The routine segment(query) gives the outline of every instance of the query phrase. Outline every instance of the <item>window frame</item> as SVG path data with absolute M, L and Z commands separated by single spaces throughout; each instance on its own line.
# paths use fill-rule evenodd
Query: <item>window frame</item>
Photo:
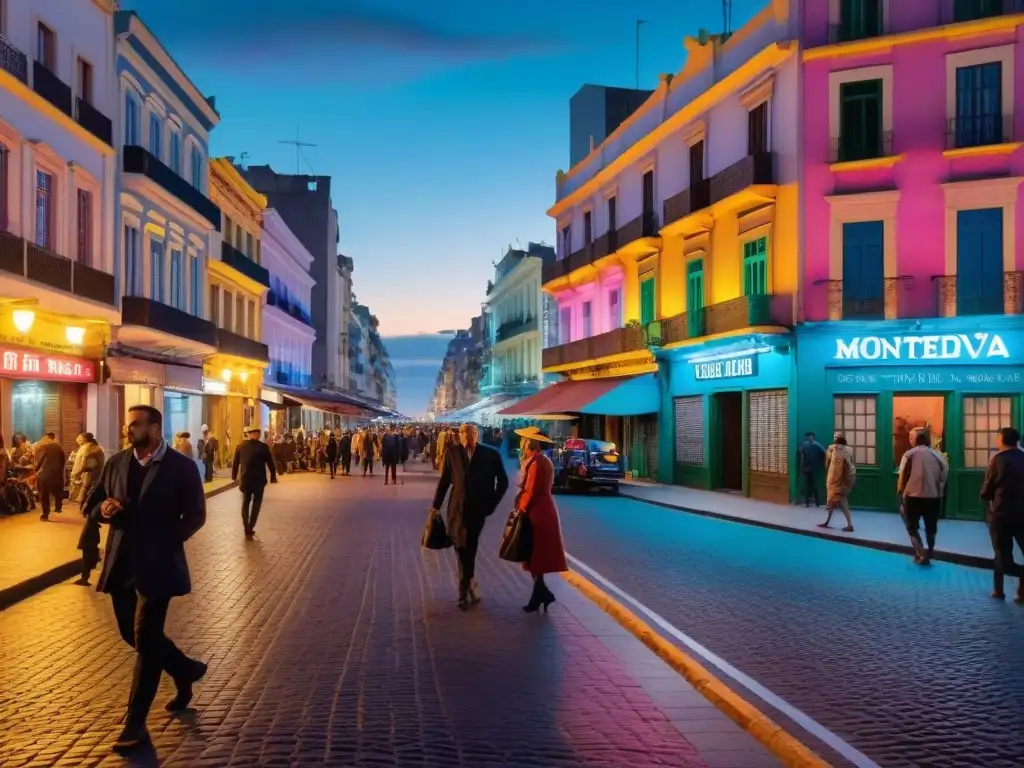
M 879 394 L 844 393 L 833 395 L 833 432 L 841 432 L 846 436 L 849 446 L 853 450 L 855 466 L 862 467 L 880 468 L 879 421 Z M 862 414 L 865 418 L 865 425 L 868 416 L 874 416 L 874 429 L 870 430 L 867 426 L 862 429 L 855 426 L 852 430 L 846 426 L 845 416 L 852 416 L 856 426 L 856 418 Z M 874 445 L 860 445 L 858 440 L 850 441 L 851 434 L 874 435 Z M 854 407 L 852 412 L 839 411 L 837 405 L 843 401 L 850 401 Z M 859 451 L 874 451 L 873 461 L 867 460 L 868 453 L 863 460 Z M 862 402 L 866 405 L 863 414 L 856 413 L 856 402 Z M 869 402 L 873 404 L 873 410 L 869 414 L 867 406 Z
M 657 276 L 654 271 L 646 275 L 640 277 L 640 323 L 645 326 L 649 323 L 656 321 L 658 319 L 657 284 Z M 645 292 L 649 290 L 649 312 L 647 306 L 645 306 Z
M 35 61 L 39 63 L 52 73 L 56 74 L 58 63 L 57 31 L 49 24 L 40 18 L 36 18 Z
M 829 74 L 829 144 L 841 140 L 842 116 L 842 86 L 852 83 L 877 80 L 881 80 L 881 155 L 884 156 L 886 149 L 886 136 L 891 136 L 893 131 L 893 64 L 882 65 L 834 71 Z
M 1014 396 L 1001 394 L 965 394 L 962 399 L 961 416 L 961 433 L 963 437 L 963 444 L 961 448 L 963 464 L 963 468 L 969 470 L 986 470 L 992 457 L 998 450 L 993 439 L 1001 427 L 1014 426 Z M 994 400 L 1005 401 L 1007 408 L 1007 423 L 1003 424 L 995 429 L 989 428 L 985 430 L 968 429 L 968 416 L 978 415 L 976 411 L 968 408 L 968 402 L 974 403 L 980 400 L 989 401 Z M 984 447 L 979 447 L 975 438 L 975 445 L 969 446 L 968 435 L 985 435 L 988 439 Z M 986 402 L 985 418 L 1001 417 L 1002 409 L 997 413 L 993 413 Z M 975 463 L 979 451 L 984 451 L 986 455 L 985 461 L 980 464 Z
M 75 95 L 87 104 L 94 106 L 95 88 L 95 68 L 91 61 L 79 53 L 76 53 L 75 70 Z
M 771 295 L 772 291 L 771 260 L 771 238 L 769 232 L 757 228 L 750 233 L 746 233 L 740 238 L 742 286 L 742 296 L 748 297 L 757 295 L 766 296 Z M 748 283 L 748 265 L 758 262 L 763 264 L 764 292 L 751 292 Z M 764 249 L 755 253 L 755 245 L 764 242 Z
M 946 71 L 946 106 L 947 126 L 953 126 L 958 117 L 957 108 L 957 69 L 984 64 L 999 63 L 1001 66 L 1000 96 L 1002 117 L 1009 120 L 1012 127 L 1015 114 L 1015 43 L 1005 45 L 982 47 L 956 53 L 950 53 L 945 55 Z M 1002 133 L 1003 143 L 1005 143 L 1006 136 Z M 955 151 L 961 147 L 946 151 Z M 1011 128 L 1011 142 L 1013 137 Z
M 996 177 L 976 180 L 942 183 L 945 201 L 945 275 L 953 276 L 957 275 L 958 213 L 963 210 L 1003 207 L 1003 272 L 1015 272 L 1016 204 L 1022 177 Z

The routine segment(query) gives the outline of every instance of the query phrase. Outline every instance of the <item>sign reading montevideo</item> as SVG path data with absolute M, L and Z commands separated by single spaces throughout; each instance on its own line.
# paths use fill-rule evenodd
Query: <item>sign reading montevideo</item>
M 95 364 L 87 359 L 44 354 L 29 350 L 0 346 L 0 375 L 11 378 L 32 379 L 85 383 L 95 382 Z
M 700 381 L 752 377 L 757 375 L 758 371 L 757 358 L 756 354 L 747 356 L 706 362 L 694 363 L 694 373 L 695 379 Z
M 881 337 L 869 336 L 836 340 L 836 351 L 834 359 L 838 361 L 933 361 L 958 362 L 994 362 L 1011 359 L 1008 349 L 1001 335 L 985 332 L 971 333 Z

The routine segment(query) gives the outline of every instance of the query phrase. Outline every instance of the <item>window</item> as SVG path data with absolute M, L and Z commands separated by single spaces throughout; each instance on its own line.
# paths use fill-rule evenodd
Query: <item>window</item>
M 247 330 L 246 334 L 249 339 L 257 339 L 256 328 L 256 306 L 255 301 L 251 300 L 248 302 L 247 325 Z
M 743 243 L 744 296 L 768 295 L 767 266 L 767 236 Z
M 135 146 L 140 145 L 140 120 L 141 108 L 139 100 L 131 91 L 125 94 L 125 126 L 124 145 Z
M 985 469 L 997 449 L 995 439 L 999 430 L 1004 427 L 1012 426 L 1011 397 L 963 397 L 964 468 Z
M 0 231 L 7 231 L 9 224 L 9 182 L 10 166 L 9 151 L 6 146 L 0 144 Z
M 641 296 L 640 317 L 641 324 L 646 325 L 656 319 L 656 278 L 652 276 L 641 281 Z
M 954 22 L 961 22 L 972 21 L 997 16 L 1003 13 L 1004 0 L 954 0 Z
M 1003 290 L 1003 208 L 987 208 L 957 211 L 957 264 L 956 299 L 958 315 L 1002 314 L 1004 305 Z
M 696 338 L 703 335 L 703 311 L 705 303 L 705 295 L 703 259 L 697 259 L 687 263 L 687 312 L 688 334 L 689 338 Z
M 692 186 L 705 178 L 704 162 L 705 150 L 705 144 L 703 139 L 691 145 L 689 149 L 689 167 L 690 185 Z
M 191 314 L 197 317 L 201 317 L 203 313 L 201 302 L 202 300 L 202 273 L 198 256 L 191 256 L 189 259 L 190 281 Z
M 613 196 L 607 199 L 607 217 L 608 221 L 607 228 L 609 233 L 614 233 L 617 228 L 617 200 L 615 196 Z
M 78 98 L 87 103 L 92 104 L 93 96 L 93 70 L 91 64 L 85 60 L 79 57 L 76 64 L 77 86 L 77 94 Z
M 931 448 L 944 452 L 943 436 L 944 410 L 945 399 L 944 395 L 895 395 L 893 399 L 893 468 L 899 467 L 904 455 L 913 445 L 913 433 L 917 430 L 927 430 L 931 437 Z
M 36 60 L 53 73 L 56 68 L 56 57 L 55 36 L 53 30 L 40 21 L 37 26 L 37 37 Z
M 753 155 L 768 152 L 768 101 L 761 103 L 748 112 L 748 155 Z
M 873 396 L 842 396 L 834 398 L 834 430 L 843 432 L 854 453 L 855 464 L 862 466 L 877 466 L 876 429 L 877 398 Z
M 562 228 L 561 233 L 562 258 L 566 258 L 571 252 L 571 225 L 567 225 Z
M 192 145 L 190 155 L 191 181 L 193 187 L 199 190 L 202 190 L 203 159 L 201 154 L 197 147 Z
M 654 171 L 652 169 L 643 173 L 642 180 L 642 210 L 645 221 L 654 215 Z
M 93 213 L 93 202 L 91 192 L 79 188 L 76 193 L 77 203 L 77 261 L 84 266 L 92 266 Z
M 171 306 L 184 311 L 186 309 L 185 296 L 185 286 L 183 270 L 183 254 L 180 248 L 171 248 L 170 255 L 170 291 L 169 302 Z
M 164 294 L 164 279 L 163 275 L 164 261 L 164 243 L 154 238 L 150 238 L 150 298 L 155 301 L 164 303 L 165 299 Z
M 845 82 L 840 85 L 840 119 L 837 162 L 848 162 L 875 158 L 883 156 L 883 113 L 882 109 L 883 91 L 883 79 L 868 80 Z
M 168 162 L 169 166 L 176 174 L 180 175 L 182 171 L 181 164 L 181 136 L 179 132 L 171 130 L 169 137 L 169 151 Z
M 593 237 L 592 226 L 592 211 L 588 210 L 584 212 L 584 245 L 589 245 L 592 241 Z
M 229 331 L 233 330 L 234 325 L 233 314 L 233 301 L 234 297 L 232 292 L 225 290 L 223 298 L 223 315 L 221 328 Z
M 675 461 L 681 464 L 698 467 L 704 465 L 704 415 L 703 396 L 674 397 L 675 437 Z
M 588 338 L 593 335 L 592 320 L 592 303 L 589 301 L 585 301 L 582 306 L 583 328 L 583 334 L 584 338 Z
M 34 241 L 36 245 L 49 250 L 54 250 L 54 235 L 53 231 L 54 215 L 54 181 L 52 175 L 37 169 L 36 174 L 35 205 L 35 214 L 36 236 Z
M 210 288 L 210 320 L 216 327 L 220 327 L 220 290 L 219 286 L 211 285 Z
M 843 318 L 884 319 L 884 226 L 882 221 L 846 222 L 842 225 L 843 248 L 842 283 Z
M 559 343 L 564 344 L 569 343 L 572 338 L 571 325 L 572 327 L 571 319 L 572 315 L 571 311 L 571 307 L 562 307 L 559 312 Z
M 608 306 L 609 308 L 609 330 L 620 328 L 621 322 L 621 311 L 620 290 L 616 288 L 609 292 Z
M 142 275 L 140 246 L 141 242 L 139 229 L 130 225 L 125 225 L 124 230 L 124 244 L 123 242 L 125 265 L 125 296 L 142 296 Z
M 246 304 L 245 299 L 241 294 L 237 294 L 235 301 L 235 327 L 234 331 L 240 335 L 244 335 L 245 325 L 245 312 Z
M 832 42 L 845 42 L 881 36 L 883 32 L 882 0 L 841 0 L 840 7 L 840 23 L 836 34 L 832 36 Z
M 997 61 L 957 68 L 955 81 L 956 93 L 956 110 L 952 132 L 956 148 L 961 148 L 1001 144 L 1004 140 L 1002 105 L 1002 63 Z
M 751 391 L 749 395 L 749 441 L 748 454 L 750 471 L 780 475 L 788 475 L 788 390 L 769 390 L 767 391 Z
M 251 259 L 255 257 L 253 239 L 252 233 L 246 232 L 246 249 L 245 254 Z
M 158 158 L 162 158 L 161 143 L 162 126 L 159 115 L 155 113 L 150 113 L 149 138 L 149 152 Z

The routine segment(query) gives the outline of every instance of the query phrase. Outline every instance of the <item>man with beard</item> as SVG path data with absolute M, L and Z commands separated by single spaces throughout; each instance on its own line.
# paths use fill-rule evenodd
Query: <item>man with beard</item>
M 110 594 L 120 635 L 136 652 L 134 672 L 123 731 L 114 745 L 115 751 L 128 752 L 150 743 L 146 722 L 163 671 L 170 675 L 177 687 L 177 696 L 166 706 L 169 711 L 185 710 L 193 696 L 192 686 L 206 674 L 207 664 L 187 657 L 163 632 L 171 598 L 188 594 L 192 589 L 183 545 L 206 523 L 206 508 L 203 487 L 194 464 L 185 456 L 168 448 L 162 437 L 162 413 L 149 405 L 137 405 L 128 410 L 131 447 L 118 453 L 106 463 L 85 507 L 91 519 L 111 526 L 97 591 Z

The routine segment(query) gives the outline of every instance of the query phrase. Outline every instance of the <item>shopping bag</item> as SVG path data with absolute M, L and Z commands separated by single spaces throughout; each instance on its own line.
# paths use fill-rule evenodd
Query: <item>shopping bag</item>
M 510 562 L 523 563 L 528 562 L 532 554 L 533 532 L 529 516 L 514 510 L 509 516 L 503 533 L 499 550 L 499 557 Z
M 421 538 L 421 545 L 425 548 L 435 550 L 442 550 L 453 546 L 452 539 L 448 536 L 445 523 L 439 512 L 432 510 L 428 512 L 428 517 L 423 534 Z

